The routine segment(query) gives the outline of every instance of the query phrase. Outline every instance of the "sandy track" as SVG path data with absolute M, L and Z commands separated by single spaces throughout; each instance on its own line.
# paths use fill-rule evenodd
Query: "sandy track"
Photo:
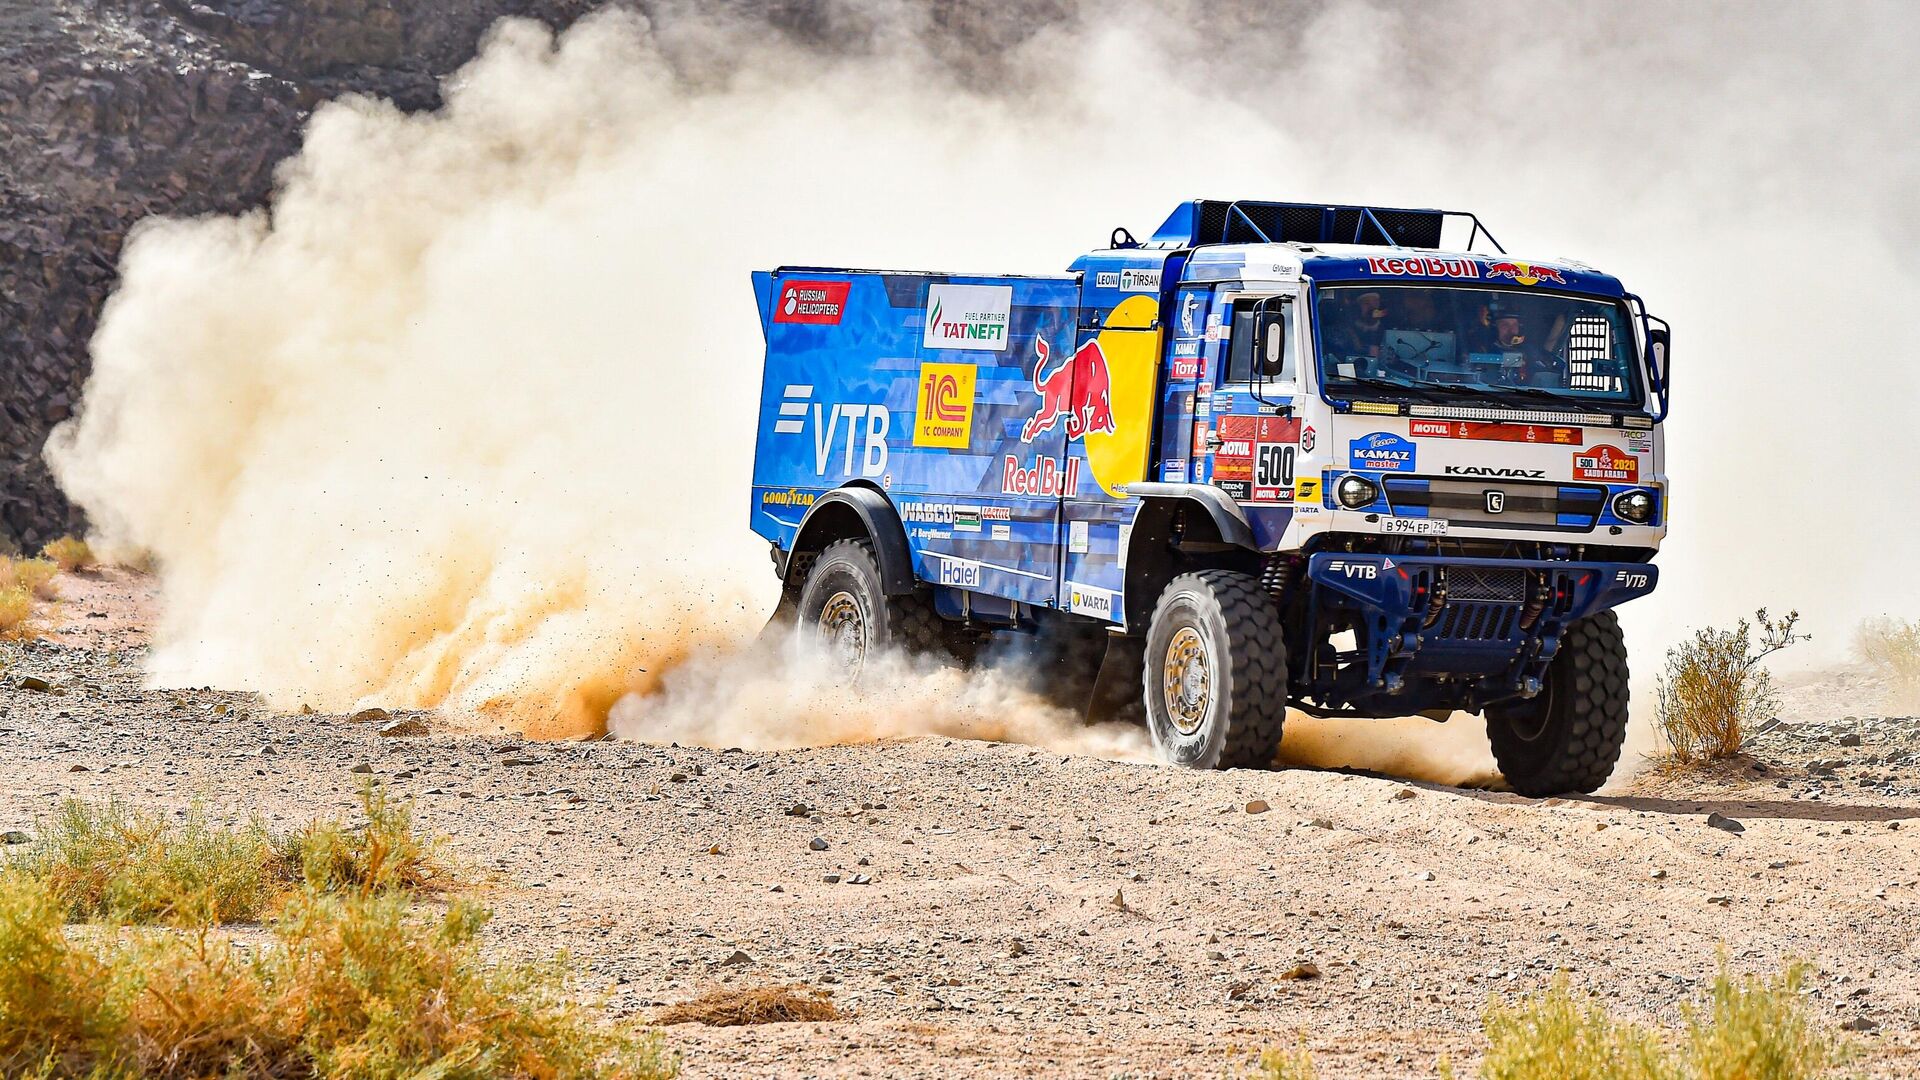
M 1774 765 L 1690 781 L 1646 779 L 1622 796 L 1543 801 L 1366 776 L 1305 772 L 1196 773 L 1059 756 L 1024 747 L 934 739 L 773 754 L 606 743 L 547 744 L 451 735 L 392 740 L 338 717 L 276 716 L 245 694 L 140 689 L 138 580 L 115 575 L 69 582 L 58 643 L 6 646 L 0 721 L 0 828 L 25 828 L 68 794 L 179 808 L 192 800 L 287 825 L 354 808 L 358 763 L 416 802 L 423 820 L 476 866 L 497 872 L 495 941 L 505 951 L 572 951 L 633 1017 L 715 985 L 801 981 L 830 988 L 852 1021 L 725 1030 L 671 1028 L 691 1076 L 1216 1076 L 1239 1050 L 1307 1038 L 1327 1076 L 1429 1076 L 1439 1053 L 1471 1061 L 1479 1010 L 1489 994 L 1540 987 L 1561 967 L 1628 1016 L 1671 1021 L 1711 974 L 1718 947 L 1738 970 L 1770 971 L 1792 955 L 1818 963 L 1812 998 L 1828 1018 L 1876 1025 L 1862 1037 L 1873 1076 L 1920 1076 L 1920 768 L 1878 769 L 1872 787 L 1825 780 L 1784 743 Z M 23 671 L 52 675 L 64 693 L 20 691 Z M 1715 810 L 1745 824 L 1738 835 L 1705 824 Z M 1318 979 L 1281 977 L 1302 960 L 1318 966 Z

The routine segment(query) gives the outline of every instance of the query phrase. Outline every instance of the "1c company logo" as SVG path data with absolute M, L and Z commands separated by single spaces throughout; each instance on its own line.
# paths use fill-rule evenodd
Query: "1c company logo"
M 926 363 L 921 365 L 919 391 L 913 445 L 918 446 L 966 449 L 970 443 L 977 369 L 971 364 Z

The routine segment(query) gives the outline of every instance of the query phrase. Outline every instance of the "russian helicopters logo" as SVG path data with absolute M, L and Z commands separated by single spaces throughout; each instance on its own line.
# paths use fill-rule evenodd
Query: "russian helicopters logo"
M 929 287 L 922 346 L 927 348 L 990 351 L 1001 351 L 1008 345 L 1010 326 L 1011 286 L 942 285 L 936 284 Z
M 773 320 L 780 323 L 836 325 L 840 323 L 844 313 L 846 298 L 850 288 L 850 282 L 793 280 L 784 282 Z
M 913 444 L 917 446 L 942 447 L 965 449 L 970 445 L 977 369 L 972 364 L 942 364 L 928 363 L 921 366 L 919 395 Z

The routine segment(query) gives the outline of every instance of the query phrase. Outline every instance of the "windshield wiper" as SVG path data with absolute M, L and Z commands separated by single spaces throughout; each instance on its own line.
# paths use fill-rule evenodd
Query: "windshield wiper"
M 1598 403 L 1531 387 L 1503 386 L 1488 386 L 1487 389 L 1500 396 L 1507 396 L 1579 409 L 1586 412 L 1605 411 L 1610 404 L 1617 405 L 1621 403 Z

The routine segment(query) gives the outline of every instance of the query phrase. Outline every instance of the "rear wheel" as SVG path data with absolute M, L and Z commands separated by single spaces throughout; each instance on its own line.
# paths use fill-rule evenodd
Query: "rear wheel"
M 911 652 L 946 651 L 946 630 L 923 589 L 902 595 L 886 595 L 870 542 L 863 540 L 842 540 L 827 546 L 812 564 L 799 596 L 797 620 L 801 632 L 815 634 L 836 667 L 850 679 L 857 679 L 869 661 L 890 648 Z
M 1149 626 L 1143 658 L 1144 696 L 1150 734 L 1163 760 L 1194 768 L 1261 767 L 1271 763 L 1280 743 L 1287 696 L 1285 649 L 1279 612 L 1253 575 L 1213 570 L 1177 576 L 1162 593 Z
M 1502 773 L 1514 791 L 1530 797 L 1593 792 L 1605 782 L 1618 760 L 1626 733 L 1629 701 L 1628 668 L 1624 638 L 1615 613 L 1608 611 L 1579 621 L 1567 628 L 1540 695 L 1526 701 L 1489 707 L 1486 711 L 1489 742 Z

